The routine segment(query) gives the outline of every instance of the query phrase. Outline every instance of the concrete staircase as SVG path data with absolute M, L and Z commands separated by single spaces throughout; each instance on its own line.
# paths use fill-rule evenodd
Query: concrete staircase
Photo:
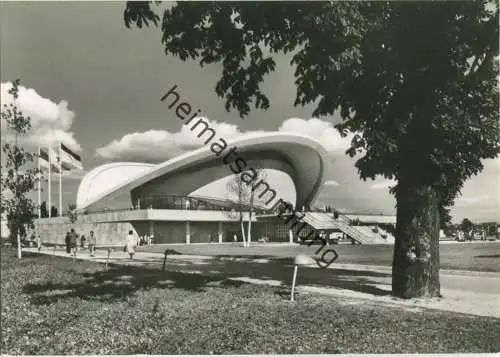
M 387 243 L 388 244 L 394 244 L 394 237 L 389 233 L 379 227 L 378 228 L 378 232 L 374 232 L 373 230 L 376 226 L 351 226 L 354 227 L 365 234 L 365 235 L 370 237 L 374 240 L 381 244 Z M 383 235 L 386 235 L 386 238 L 383 237 Z
M 338 219 L 334 219 L 331 213 L 311 212 L 302 212 L 298 217 L 316 230 L 339 230 L 360 244 L 394 244 L 394 237 L 387 232 L 380 229 L 378 233 L 373 232 L 373 227 L 369 226 L 351 226 L 346 217 L 340 215 Z M 386 234 L 388 237 L 384 239 L 381 234 Z

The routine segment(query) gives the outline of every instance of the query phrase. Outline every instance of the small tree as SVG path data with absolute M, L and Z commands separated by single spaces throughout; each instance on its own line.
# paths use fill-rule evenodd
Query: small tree
M 259 202 L 259 198 L 255 196 L 256 184 L 257 182 L 265 180 L 265 174 L 263 170 L 259 168 L 255 169 L 252 169 L 239 174 L 235 174 L 231 180 L 227 184 L 228 195 L 237 198 L 237 207 L 239 216 L 240 226 L 244 247 L 248 246 L 251 239 L 251 234 L 252 220 L 255 206 Z M 244 221 L 243 216 L 246 211 L 248 215 L 247 232 L 245 233 Z M 252 178 L 246 178 L 249 172 L 252 172 Z
M 36 207 L 32 200 L 26 195 L 30 192 L 33 191 L 38 179 L 38 169 L 26 169 L 26 165 L 34 161 L 35 154 L 27 151 L 19 145 L 19 136 L 25 135 L 31 129 L 30 118 L 23 115 L 22 111 L 16 106 L 15 101 L 18 97 L 20 80 L 17 80 L 12 83 L 13 87 L 8 91 L 14 98 L 14 102 L 9 104 L 4 104 L 1 113 L 1 120 L 5 122 L 5 127 L 9 134 L 14 133 L 14 145 L 6 143 L 2 146 L 2 151 L 5 157 L 5 163 L 2 167 L 1 185 L 2 189 L 6 189 L 10 191 L 11 195 L 7 197 L 3 194 L 1 198 L 1 211 L 6 213 L 7 219 L 7 224 L 10 231 L 10 235 L 11 243 L 18 248 L 18 258 L 21 258 L 21 236 L 25 236 L 27 228 L 34 228 L 33 220 L 36 216 Z
M 496 234 L 497 225 L 494 223 L 488 223 L 487 228 L 487 235 L 490 236 L 495 236 Z
M 70 204 L 69 203 L 68 208 L 66 215 L 69 217 L 70 223 L 74 223 L 77 221 L 78 217 L 76 210 L 76 205 L 74 204 Z
M 464 234 L 466 239 L 470 239 L 470 235 L 474 225 L 468 218 L 464 218 L 461 223 L 460 225 L 460 229 L 462 230 Z
M 248 207 L 248 214 L 247 239 L 248 245 L 251 241 L 251 232 L 252 222 L 254 211 L 256 204 L 260 202 L 260 198 L 257 196 L 255 192 L 257 187 L 257 182 L 265 182 L 266 176 L 264 169 L 259 168 L 258 169 L 250 170 L 253 174 L 251 180 L 245 180 L 244 178 L 246 173 L 242 173 L 242 178 L 247 185 Z
M 247 193 L 246 190 L 246 184 L 242 180 L 240 175 L 234 175 L 232 179 L 227 183 L 227 191 L 229 196 L 236 196 L 237 200 L 237 212 L 239 216 L 240 228 L 243 241 L 243 245 L 246 246 L 246 237 L 243 220 L 244 208 L 243 204 Z

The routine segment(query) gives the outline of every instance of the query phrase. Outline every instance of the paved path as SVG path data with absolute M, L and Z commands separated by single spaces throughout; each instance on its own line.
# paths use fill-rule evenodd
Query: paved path
M 353 299 L 368 299 L 375 303 L 382 303 L 414 308 L 430 308 L 486 316 L 500 317 L 500 273 L 486 272 L 441 270 L 440 277 L 442 298 L 411 300 L 405 301 L 391 297 L 391 269 L 387 267 L 350 264 L 333 264 L 327 269 L 321 269 L 314 265 L 299 268 L 297 292 L 312 292 L 338 296 Z M 180 255 L 168 255 L 166 269 L 175 271 L 210 275 L 257 284 L 278 285 L 290 286 L 293 268 L 292 259 L 257 259 L 253 258 Z M 163 263 L 164 255 L 158 253 L 138 252 L 134 260 L 130 260 L 125 252 L 116 249 L 110 252 L 109 264 L 123 264 L 139 266 L 156 266 L 160 268 Z M 95 257 L 90 257 L 87 250 L 77 252 L 77 259 L 89 260 L 106 263 L 108 250 L 98 250 Z M 41 253 L 65 257 L 71 257 L 61 249 L 44 248 Z M 25 251 L 36 252 L 36 248 L 26 248 Z

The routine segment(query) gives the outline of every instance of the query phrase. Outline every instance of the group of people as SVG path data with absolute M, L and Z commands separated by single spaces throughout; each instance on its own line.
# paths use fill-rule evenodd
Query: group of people
M 330 244 L 338 244 L 340 240 L 344 238 L 344 234 L 341 232 L 333 232 L 333 231 L 328 234 L 324 231 L 320 231 L 318 237 L 321 241 L 324 241 L 327 245 Z M 304 237 L 298 236 L 297 239 L 299 243 L 304 243 L 306 238 Z
M 96 242 L 96 237 L 94 231 L 90 231 L 90 235 L 88 240 L 88 244 L 86 238 L 83 234 L 79 237 L 73 228 L 66 234 L 65 238 L 66 252 L 70 254 L 76 255 L 78 248 L 78 241 L 80 241 L 80 248 L 84 250 L 86 243 L 88 246 L 90 256 L 94 256 L 95 252 Z
M 79 248 L 82 249 L 88 248 L 90 256 L 94 257 L 97 242 L 97 238 L 94 231 L 90 231 L 88 238 L 83 235 L 78 235 L 73 227 L 69 232 L 66 233 L 65 240 L 66 252 L 75 256 Z M 129 230 L 125 240 L 124 251 L 128 253 L 131 259 L 133 259 L 135 252 L 135 248 L 139 245 L 151 245 L 153 242 L 154 235 L 142 235 L 138 237 L 134 234 L 133 230 Z M 38 251 L 41 251 L 42 245 L 42 240 L 40 234 L 33 233 L 30 238 L 30 241 L 37 245 Z
M 139 236 L 138 246 L 148 245 L 152 245 L 153 243 L 153 241 L 154 235 L 150 234 L 152 235 L 143 235 Z

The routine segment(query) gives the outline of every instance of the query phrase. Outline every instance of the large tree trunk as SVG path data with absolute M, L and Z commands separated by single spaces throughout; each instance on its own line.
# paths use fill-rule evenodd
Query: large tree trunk
M 395 243 L 392 274 L 392 294 L 397 297 L 405 298 L 422 297 L 435 297 L 440 296 L 439 265 L 439 222 L 438 195 L 434 188 L 409 181 L 399 179 L 396 195 L 397 207 L 396 239 Z

